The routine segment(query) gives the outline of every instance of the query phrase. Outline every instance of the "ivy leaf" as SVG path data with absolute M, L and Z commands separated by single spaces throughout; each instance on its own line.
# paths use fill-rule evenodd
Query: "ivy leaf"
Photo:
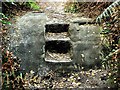
M 110 33 L 110 30 L 108 29 L 104 29 L 106 30 L 102 30 L 101 34 L 106 34 Z
M 120 44 L 120 39 L 119 37 L 118 44 Z
M 1 20 L 0 21 L 2 24 L 6 24 L 11 25 L 11 23 L 9 21 Z

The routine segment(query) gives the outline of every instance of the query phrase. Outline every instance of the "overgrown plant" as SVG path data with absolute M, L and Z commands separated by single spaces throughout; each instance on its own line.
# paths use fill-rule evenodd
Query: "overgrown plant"
M 40 8 L 40 7 L 36 2 L 30 1 L 32 2 L 26 2 L 25 5 L 34 10 L 39 10 Z
M 0 18 L 1 16 L 0 21 L 2 24 L 6 24 L 10 25 L 12 24 L 8 21 L 8 17 L 7 17 L 2 13 L 0 13 Z
M 103 68 L 110 70 L 109 71 L 108 76 L 108 80 L 107 80 L 109 85 L 112 87 L 116 87 L 120 86 L 119 80 L 120 82 L 120 75 L 119 77 L 120 71 L 119 73 L 120 65 L 120 45 L 119 41 L 120 43 L 120 38 L 119 23 L 119 12 L 120 8 L 116 6 L 117 7 L 112 8 L 112 10 L 115 9 L 114 12 L 115 13 L 112 13 L 109 17 L 105 18 L 101 18 L 98 18 L 103 20 L 104 21 L 100 24 L 102 24 L 103 29 L 101 33 L 103 37 L 102 41 L 102 45 L 103 47 L 102 49 L 103 53 L 103 57 L 102 55 L 103 59 L 102 62 L 103 66 L 102 64 Z M 103 17 L 102 16 L 105 17 L 105 15 L 102 14 L 99 16 Z M 106 10 L 105 11 L 106 13 Z
M 114 2 L 108 7 L 104 10 L 102 14 L 101 14 L 97 17 L 96 22 L 102 23 L 101 22 L 101 20 L 104 18 L 110 17 L 115 11 L 115 8 L 118 8 L 120 4 L 120 0 L 117 0 Z
M 40 5 L 39 7 L 38 3 L 33 0 L 29 0 L 28 2 L 14 2 L 14 0 L 12 1 L 2 2 L 3 6 L 4 6 L 3 11 L 5 7 L 6 9 L 11 10 L 13 8 L 14 9 L 15 8 L 19 10 L 19 9 L 23 9 L 23 8 L 35 10 L 40 10 Z
M 76 13 L 78 9 L 77 4 L 78 6 L 77 2 L 67 2 L 64 9 L 65 12 Z
M 9 41 L 6 39 L 8 32 L 7 26 L 12 24 L 9 22 L 9 17 L 5 15 L 7 13 L 3 14 L 5 13 L 0 13 L 1 18 L 0 19 L 1 24 L 2 26 L 1 30 L 2 34 L 2 53 L 1 51 L 2 55 L 2 90 L 9 90 L 7 89 L 14 90 L 19 90 L 17 89 L 21 90 L 25 89 L 23 88 L 23 84 L 24 82 L 22 78 L 24 76 L 22 76 L 23 74 L 21 73 L 20 62 L 19 58 L 16 57 L 12 54 L 13 53 L 7 50 L 7 45 Z M 7 5 L 11 5 L 11 4 L 13 5 L 14 3 L 7 3 Z M 6 5 L 5 1 L 4 4 Z M 10 7 L 7 8 L 10 9 Z
M 75 12 L 80 13 L 80 15 L 86 16 L 87 17 L 94 18 L 95 19 L 98 15 L 102 13 L 103 10 L 104 12 L 104 9 L 108 7 L 111 3 L 112 2 L 99 2 L 100 1 L 98 0 L 98 2 L 86 2 L 85 0 L 85 3 L 84 0 L 83 0 L 83 2 L 75 1 L 76 2 L 67 2 L 65 6 L 65 11 L 68 12 L 77 13 Z
M 7 89 L 14 90 L 19 90 L 17 89 L 21 90 L 25 89 L 23 87 L 23 82 L 24 82 L 22 78 L 23 77 L 21 72 L 19 71 L 21 71 L 20 68 L 20 60 L 11 53 L 13 52 L 5 51 L 3 48 L 2 53 L 2 89 L 5 90 L 9 90 Z

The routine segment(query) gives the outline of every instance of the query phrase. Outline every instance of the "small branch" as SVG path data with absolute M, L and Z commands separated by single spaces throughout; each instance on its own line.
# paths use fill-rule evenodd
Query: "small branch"
M 116 54 L 120 53 L 120 49 L 117 49 L 117 50 L 112 53 L 111 53 L 107 56 L 106 56 L 105 60 L 109 59 L 109 58 L 115 54 Z
M 8 8 L 9 8 L 9 6 L 3 2 L 4 5 Z

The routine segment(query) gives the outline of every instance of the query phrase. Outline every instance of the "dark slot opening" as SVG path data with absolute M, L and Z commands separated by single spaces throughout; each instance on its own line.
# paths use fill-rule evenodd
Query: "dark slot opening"
M 46 31 L 45 29 L 46 32 L 59 33 L 64 32 L 68 32 L 69 26 L 69 24 L 47 24 L 45 25 Z
M 69 52 L 71 48 L 71 43 L 67 41 L 60 41 L 54 40 L 56 41 L 50 41 L 46 42 L 45 49 L 45 51 L 48 51 L 54 53 L 63 53 L 64 54 Z
M 78 23 L 79 25 L 90 24 L 95 24 L 95 22 L 83 22 L 77 21 L 72 23 Z

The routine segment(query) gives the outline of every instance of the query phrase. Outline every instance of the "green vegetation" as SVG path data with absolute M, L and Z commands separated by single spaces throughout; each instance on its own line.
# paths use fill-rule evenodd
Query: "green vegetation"
M 8 51 L 2 50 L 2 84 L 3 82 L 2 89 L 5 90 L 11 89 L 10 90 L 16 89 L 14 90 L 22 88 L 20 89 L 23 90 L 23 82 L 22 77 L 23 79 L 22 73 L 19 71 L 21 71 L 20 66 L 20 60 L 16 57 L 13 56 L 15 55 L 11 54 L 13 53 Z
M 12 5 L 17 7 L 21 7 L 19 6 L 23 7 L 23 6 L 27 8 L 29 8 L 35 10 L 39 10 L 40 8 L 41 7 L 37 4 L 38 3 L 33 0 L 28 0 L 28 2 L 14 2 L 14 0 L 9 0 L 11 1 L 4 2 L 2 3 L 6 4 L 6 7 L 8 7 Z
M 8 21 L 8 17 L 7 17 L 2 13 L 0 13 L 0 18 L 1 16 L 0 21 L 3 25 L 4 24 L 10 25 L 12 24 Z
M 39 4 L 38 6 L 36 2 L 28 2 L 26 3 L 25 4 L 25 5 L 34 10 L 39 10 L 40 8 Z
M 2 2 L 2 13 L 6 15 L 8 18 L 16 15 L 20 13 L 21 15 L 22 13 L 20 12 L 25 11 L 33 11 L 31 10 L 39 11 L 40 9 L 40 7 L 37 2 L 36 2 L 30 1 L 32 2 Z
M 64 12 L 76 13 L 78 10 L 77 3 L 76 3 L 71 2 L 67 3 L 64 10 L 66 11 Z
M 6 45 L 6 44 L 10 43 L 6 41 L 7 42 L 3 41 L 2 44 L 3 44 L 2 47 L 2 89 L 5 90 L 21 90 L 25 89 L 23 87 L 23 74 L 20 66 L 20 62 L 19 58 L 15 57 L 12 53 L 13 52 L 8 51 Z M 10 18 L 16 14 L 16 12 L 14 15 L 14 11 L 16 10 L 20 11 L 19 10 L 23 9 L 24 6 L 26 10 L 39 10 L 40 8 L 40 7 L 37 3 L 32 1 L 30 2 L 12 2 L 15 0 L 8 2 L 3 2 L 2 13 L 0 13 L 0 21 L 3 27 L 2 28 L 2 40 L 3 40 L 7 37 L 8 31 L 6 28 L 7 28 L 7 25 L 11 25 Z M 12 8 L 15 8 L 15 10 L 12 10 Z
M 102 22 L 100 21 L 104 18 L 110 17 L 115 11 L 115 8 L 119 6 L 120 5 L 120 1 L 118 0 L 117 0 L 108 7 L 104 10 L 104 12 L 97 17 L 96 22 Z
M 119 37 L 120 35 L 119 28 L 118 24 L 119 26 L 119 10 L 120 8 L 118 6 L 114 6 L 113 8 L 112 6 L 112 10 L 114 10 L 114 13 L 113 13 L 109 15 L 109 19 L 107 18 L 103 18 L 103 19 L 98 17 L 97 20 L 98 18 L 101 19 L 100 21 L 102 20 L 101 26 L 102 24 L 103 30 L 101 32 L 102 37 L 103 35 L 102 39 L 103 37 L 102 42 L 102 47 L 103 45 L 102 52 L 103 53 L 102 56 L 103 57 L 102 60 L 103 68 L 108 69 L 109 71 L 109 73 L 108 80 L 107 80 L 109 85 L 112 87 L 118 87 L 119 81 L 119 77 L 120 79 L 119 75 L 120 71 L 119 73 L 120 63 L 119 64 L 120 56 L 120 48 L 119 44 L 120 46 L 119 41 L 120 37 Z M 101 18 L 101 16 L 106 17 L 106 15 L 102 14 L 107 12 L 105 11 L 109 8 L 111 7 L 108 7 L 100 16 Z M 114 4 L 115 3 L 111 4 L 114 5 Z

